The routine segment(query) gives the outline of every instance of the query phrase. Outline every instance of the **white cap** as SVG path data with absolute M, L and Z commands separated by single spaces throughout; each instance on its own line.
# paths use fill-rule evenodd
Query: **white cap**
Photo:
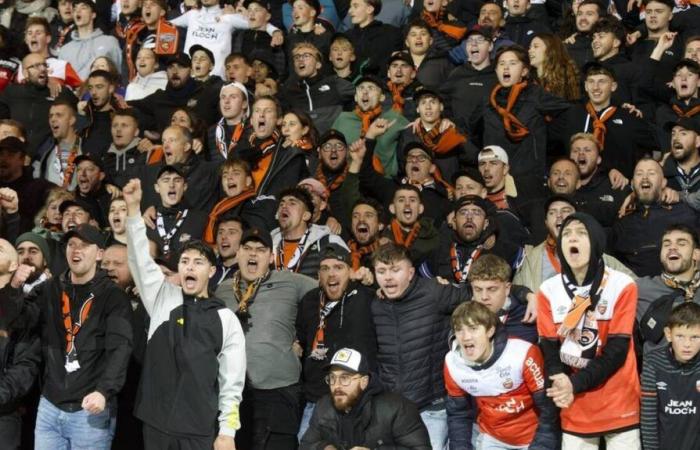
M 245 86 L 241 83 L 237 81 L 232 81 L 227 84 L 223 85 L 220 90 L 220 94 L 224 89 L 232 87 L 237 89 L 242 92 L 245 98 L 246 102 L 246 111 L 245 115 L 247 118 L 248 114 L 250 105 L 249 104 L 248 91 Z
M 344 369 L 348 371 L 364 374 L 368 373 L 368 367 L 366 362 L 359 351 L 348 348 L 342 348 L 336 352 L 327 367 L 336 367 Z
M 507 153 L 501 146 L 495 145 L 488 145 L 483 148 L 479 153 L 478 158 L 478 162 L 492 160 L 497 160 L 502 162 L 505 164 L 509 164 L 509 159 Z

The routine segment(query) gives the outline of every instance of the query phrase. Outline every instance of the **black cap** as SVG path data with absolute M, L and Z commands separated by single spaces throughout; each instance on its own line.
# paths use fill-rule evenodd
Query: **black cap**
M 91 11 L 96 11 L 96 7 L 95 3 L 91 0 L 73 0 L 72 3 L 73 7 L 75 7 L 80 4 L 84 4 L 88 6 L 93 10 Z
M 425 153 L 430 159 L 432 162 L 434 159 L 434 153 L 426 146 L 422 142 L 414 141 L 415 142 L 410 142 L 406 144 L 403 148 L 401 153 L 403 162 L 405 163 L 408 157 L 409 152 L 414 149 L 419 149 Z
M 368 74 L 360 77 L 355 83 L 355 88 L 364 82 L 370 82 L 376 85 L 381 89 L 383 90 L 385 87 L 378 77 L 370 74 Z
M 324 247 L 321 253 L 321 261 L 328 259 L 335 259 L 345 263 L 351 266 L 351 256 L 349 251 L 341 245 L 333 243 L 330 243 Z
M 12 136 L 8 136 L 1 140 L 0 141 L 0 151 L 4 150 L 12 152 L 22 153 L 26 154 L 26 143 L 22 141 L 16 137 Z
M 544 206 L 544 210 L 545 216 L 549 208 L 553 203 L 558 201 L 567 203 L 571 205 L 575 210 L 577 209 L 576 204 L 572 196 L 560 194 L 556 194 L 551 196 L 545 201 Z
M 272 8 L 270 2 L 263 0 L 245 0 L 243 4 L 244 7 L 247 8 L 253 3 L 257 4 L 261 6 L 269 12 L 271 12 Z
M 464 169 L 456 172 L 452 177 L 451 181 L 454 186 L 460 177 L 466 177 L 476 182 L 485 187 L 485 182 L 482 175 L 476 168 L 470 167 L 465 167 Z
M 79 197 L 75 199 L 70 199 L 64 200 L 59 207 L 59 211 L 62 215 L 70 206 L 77 206 L 81 208 L 90 214 L 92 218 L 96 218 L 95 212 L 93 206 Z
M 273 55 L 269 51 L 257 49 L 250 53 L 249 58 L 251 62 L 256 60 L 261 62 L 265 64 L 270 72 L 271 78 L 276 79 L 280 76 L 275 65 Z
M 364 375 L 369 373 L 369 368 L 367 360 L 359 351 L 349 348 L 342 348 L 335 353 L 327 366 L 326 364 L 325 369 L 328 370 L 335 368 L 341 369 L 345 371 Z
M 76 157 L 74 161 L 76 168 L 82 161 L 89 161 L 96 165 L 101 171 L 104 171 L 103 163 L 101 159 L 93 155 L 94 154 L 82 154 Z
M 186 177 L 184 173 L 180 167 L 173 165 L 169 165 L 165 164 L 167 165 L 162 166 L 158 172 L 156 179 L 157 181 L 163 174 L 170 173 L 175 173 L 181 176 L 181 177 L 186 178 Z
M 319 147 L 331 140 L 334 139 L 338 140 L 347 146 L 347 142 L 344 134 L 339 131 L 335 129 L 330 129 L 324 133 L 321 137 L 319 141 Z
M 687 117 L 682 117 L 675 121 L 670 121 L 665 124 L 664 127 L 665 130 L 670 132 L 674 127 L 678 126 L 687 130 L 693 131 L 698 134 L 700 134 L 700 120 L 695 118 Z
M 414 95 L 414 99 L 417 104 L 423 96 L 428 96 L 433 97 L 437 99 L 442 103 L 444 103 L 442 96 L 435 90 L 423 87 L 421 87 L 415 91 Z
M 256 241 L 262 244 L 267 248 L 272 249 L 272 240 L 269 232 L 266 231 L 257 227 L 253 227 L 244 231 L 240 241 L 240 245 L 244 245 L 246 243 L 250 241 Z
M 491 202 L 481 197 L 474 195 L 467 195 L 454 202 L 453 212 L 455 212 L 467 205 L 474 205 L 480 208 L 485 212 L 486 216 L 490 216 L 492 210 L 494 206 Z
M 480 35 L 490 41 L 493 37 L 493 31 L 492 27 L 486 26 L 478 26 L 471 29 L 464 35 L 463 40 L 466 40 L 469 36 L 474 35 Z
M 73 237 L 77 237 L 83 241 L 88 243 L 97 245 L 100 248 L 104 248 L 105 244 L 105 238 L 97 228 L 87 223 L 84 223 L 77 226 L 65 234 L 63 240 L 66 242 Z
M 395 61 L 402 61 L 415 68 L 415 65 L 409 53 L 404 51 L 398 51 L 400 52 L 395 52 L 390 58 L 388 63 L 389 65 Z
M 215 65 L 215 58 L 213 53 L 207 48 L 199 44 L 196 44 L 191 46 L 188 53 L 189 53 L 190 58 L 193 58 L 196 51 L 203 51 L 207 56 L 213 65 Z
M 183 52 L 180 52 L 166 59 L 166 68 L 173 64 L 177 64 L 183 67 L 191 67 L 191 60 L 190 56 Z

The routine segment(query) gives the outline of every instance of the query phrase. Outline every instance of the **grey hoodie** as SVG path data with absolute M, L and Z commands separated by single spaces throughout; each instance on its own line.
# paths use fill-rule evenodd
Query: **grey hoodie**
M 84 81 L 90 73 L 90 66 L 95 59 L 102 56 L 108 57 L 115 63 L 116 67 L 122 67 L 122 56 L 118 41 L 115 37 L 106 35 L 99 29 L 94 29 L 90 36 L 83 38 L 80 37 L 77 30 L 72 32 L 71 37 L 71 41 L 63 46 L 59 49 L 58 58 L 69 62 Z

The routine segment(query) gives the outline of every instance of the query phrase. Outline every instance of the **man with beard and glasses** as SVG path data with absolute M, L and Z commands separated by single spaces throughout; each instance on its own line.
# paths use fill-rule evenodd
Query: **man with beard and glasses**
M 525 245 L 525 259 L 514 275 L 513 283 L 527 288 L 534 292 L 538 290 L 542 282 L 561 272 L 561 264 L 556 249 L 556 243 L 560 230 L 561 225 L 568 216 L 576 212 L 576 202 L 570 196 L 560 195 L 553 195 L 544 203 L 544 222 L 547 232 L 547 238 L 536 246 Z M 607 254 L 603 254 L 603 259 L 606 265 L 626 274 L 635 279 L 635 274 L 615 258 Z
M 523 249 L 518 245 L 500 237 L 496 227 L 490 226 L 495 209 L 492 203 L 480 197 L 468 195 L 461 198 L 454 204 L 452 223 L 452 230 L 448 233 L 440 233 L 438 246 L 433 250 L 425 263 L 418 267 L 419 273 L 426 277 L 441 277 L 453 283 L 462 284 L 467 282 L 471 266 L 482 254 L 494 254 L 506 260 L 513 269 L 517 268 L 523 255 Z
M 332 211 L 335 217 L 341 221 L 342 225 L 346 225 L 347 219 L 350 213 L 350 208 L 353 202 L 348 203 L 341 188 L 348 177 L 349 170 L 349 166 L 347 158 L 348 154 L 348 149 L 347 142 L 344 135 L 336 130 L 331 129 L 322 135 L 318 144 L 318 162 L 314 174 L 314 178 L 323 184 L 329 193 L 328 204 L 330 211 Z
M 569 158 L 577 164 L 580 177 L 574 197 L 577 206 L 586 212 L 592 213 L 605 228 L 610 228 L 617 219 L 617 214 L 627 192 L 625 188 L 614 189 L 609 177 L 601 167 L 602 159 L 599 145 L 593 134 L 587 133 L 576 133 L 569 139 Z
M 357 450 L 387 446 L 393 448 L 408 448 L 416 450 L 429 450 L 431 446 L 427 431 L 414 404 L 397 393 L 384 392 L 372 374 L 366 356 L 352 348 L 342 348 L 336 352 L 330 362 L 325 380 L 330 389 L 330 394 L 320 399 L 312 417 L 309 428 L 304 435 L 300 444 L 300 450 L 350 448 Z
M 301 298 L 319 285 L 314 279 L 291 271 L 269 270 L 274 257 L 272 240 L 268 231 L 250 227 L 242 236 L 236 258 L 239 268 L 234 274 L 232 279 L 218 286 L 216 293 L 239 318 L 245 332 L 247 368 L 247 378 L 241 413 L 243 427 L 237 437 L 237 448 L 254 450 L 295 449 L 302 410 L 301 365 L 301 349 L 296 343 L 295 323 Z
M 70 89 L 64 86 L 57 97 L 52 94 L 48 86 L 48 67 L 45 56 L 38 53 L 29 53 L 22 59 L 23 74 L 27 82 L 21 84 L 13 83 L 7 86 L 0 94 L 0 119 L 13 119 L 21 123 L 26 127 L 26 131 L 29 155 L 34 156 L 37 149 L 51 134 L 51 127 L 45 118 L 49 116 L 49 109 L 56 99 L 62 99 L 77 103 L 77 99 Z
M 21 412 L 26 406 L 22 404 L 24 398 L 31 390 L 38 374 L 41 361 L 41 345 L 38 332 L 39 318 L 39 310 L 36 304 L 24 301 L 22 286 L 31 277 L 35 277 L 36 269 L 32 266 L 21 264 L 15 251 L 10 242 L 0 238 L 0 309 L 4 312 L 0 317 L 0 348 L 4 355 L 0 363 L 0 436 L 0 447 L 9 450 L 18 450 L 29 443 L 22 442 L 22 420 L 31 419 L 27 411 Z
M 640 420 L 640 388 L 633 339 L 637 294 L 637 286 L 630 277 L 607 266 L 603 260 L 604 231 L 594 218 L 584 213 L 575 213 L 564 219 L 557 241 L 557 253 L 562 269 L 561 273 L 545 281 L 538 291 L 537 327 L 547 375 L 551 383 L 545 392 L 561 410 L 562 450 L 597 448 L 601 438 L 605 438 L 607 450 L 641 449 L 638 425 Z
M 89 93 L 89 98 L 80 114 L 86 117 L 88 124 L 81 131 L 84 146 L 92 154 L 101 159 L 109 148 L 112 137 L 111 130 L 112 116 L 116 110 L 123 108 L 127 105 L 114 94 L 118 80 L 114 80 L 112 74 L 104 70 L 96 70 L 91 72 L 86 81 L 86 86 Z
M 650 158 L 644 158 L 637 163 L 632 181 L 632 188 L 634 195 L 634 199 L 627 211 L 625 216 L 618 220 L 612 228 L 610 249 L 612 254 L 639 276 L 651 276 L 658 275 L 662 270 L 658 257 L 659 247 L 664 230 L 671 224 L 683 224 L 693 228 L 700 226 L 699 215 L 684 202 L 668 204 L 664 202 L 662 194 L 667 182 L 663 175 L 663 170 L 659 163 Z
M 168 282 L 150 255 L 145 225 L 141 217 L 140 205 L 142 194 L 140 181 L 134 178 L 125 187 L 123 192 L 127 207 L 128 264 L 143 304 L 150 317 L 147 345 L 135 415 L 144 422 L 144 440 L 146 449 L 158 449 L 182 446 L 193 449 L 235 450 L 234 438 L 240 425 L 239 410 L 245 378 L 245 340 L 239 322 L 221 299 L 209 294 L 208 281 L 215 271 L 215 256 L 213 250 L 202 241 L 192 240 L 183 245 L 179 254 L 177 270 L 180 276 L 181 287 Z
M 330 244 L 324 248 L 318 274 L 319 280 L 319 287 L 307 293 L 300 304 L 296 321 L 297 337 L 302 350 L 303 382 L 304 399 L 306 403 L 298 436 L 300 440 L 307 428 L 316 404 L 328 391 L 324 379 L 329 358 L 338 350 L 351 345 L 363 354 L 372 370 L 376 370 L 375 357 L 377 344 L 370 307 L 370 303 L 374 297 L 374 292 L 351 280 L 352 271 L 350 254 L 346 249 L 335 244 Z
M 30 232 L 26 232 L 19 236 L 15 242 L 15 246 L 19 259 L 19 264 L 30 266 L 34 268 L 33 272 L 26 279 L 22 287 L 25 294 L 27 294 L 35 287 L 52 276 L 48 266 L 50 259 L 50 249 L 46 240 L 40 235 Z
M 673 307 L 685 302 L 691 302 L 700 303 L 700 268 L 698 264 L 700 260 L 700 244 L 696 230 L 684 225 L 671 225 L 666 228 L 661 240 L 660 251 L 660 261 L 663 269 L 660 275 L 640 278 L 637 282 L 639 297 L 636 314 L 641 337 L 643 342 L 643 355 L 670 344 L 665 338 L 663 330 Z
M 377 356 L 379 378 L 386 389 L 401 394 L 413 402 L 418 408 L 429 433 L 432 448 L 436 450 L 447 449 L 447 417 L 445 402 L 446 391 L 442 373 L 445 355 L 449 349 L 447 345 L 449 332 L 449 316 L 460 303 L 471 300 L 471 290 L 465 286 L 457 287 L 450 284 L 443 285 L 434 280 L 418 277 L 410 259 L 408 251 L 402 246 L 390 243 L 383 245 L 373 253 L 372 259 L 377 283 L 380 288 L 371 304 L 378 345 Z
M 668 182 L 668 187 L 678 192 L 682 198 L 687 198 L 688 194 L 695 193 L 700 190 L 700 120 L 689 118 L 681 118 L 677 121 L 667 124 L 665 128 L 671 130 L 671 150 L 663 165 L 664 175 Z

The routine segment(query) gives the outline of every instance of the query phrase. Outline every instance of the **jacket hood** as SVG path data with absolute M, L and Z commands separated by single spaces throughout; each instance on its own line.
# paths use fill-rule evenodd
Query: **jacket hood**
M 574 221 L 581 222 L 587 230 L 590 243 L 590 258 L 587 271 L 586 276 L 582 285 L 587 285 L 593 283 L 595 279 L 602 275 L 602 271 L 604 267 L 603 254 L 606 242 L 606 235 L 601 225 L 591 216 L 585 213 L 578 212 L 567 217 L 562 224 L 560 230 L 562 230 L 569 224 Z M 573 283 L 577 281 L 570 266 L 564 256 L 562 248 L 562 234 L 560 231 L 557 241 L 557 253 L 562 269 L 562 273 L 565 274 L 569 281 Z
M 71 40 L 74 41 L 88 41 L 96 38 L 97 37 L 104 35 L 103 31 L 99 28 L 95 28 L 90 35 L 84 38 L 81 38 L 77 30 L 74 30 L 71 34 Z

